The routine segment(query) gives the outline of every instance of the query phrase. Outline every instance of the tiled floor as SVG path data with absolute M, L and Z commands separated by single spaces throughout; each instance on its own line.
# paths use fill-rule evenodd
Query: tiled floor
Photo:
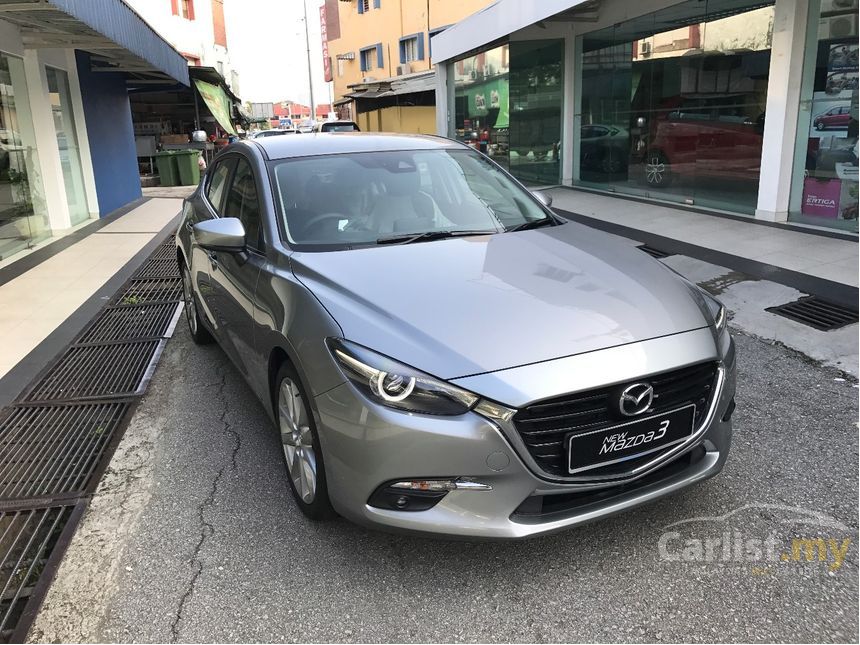
M 0 378 L 4 375 L 72 314 L 174 218 L 180 210 L 181 201 L 177 199 L 152 199 L 16 278 L 0 286 Z
M 856 287 L 858 286 L 858 243 L 775 227 L 758 225 L 727 218 L 692 212 L 661 205 L 643 203 L 581 191 L 557 188 L 551 191 L 554 207 L 703 247 Z

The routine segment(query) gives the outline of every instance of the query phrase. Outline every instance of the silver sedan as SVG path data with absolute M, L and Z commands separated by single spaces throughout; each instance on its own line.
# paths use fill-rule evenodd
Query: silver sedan
M 217 341 L 251 385 L 279 430 L 285 466 L 296 504 L 309 518 L 324 519 L 339 514 L 358 523 L 394 530 L 475 538 L 518 538 L 549 533 L 631 508 L 712 477 L 721 470 L 729 452 L 735 383 L 735 354 L 721 303 L 649 256 L 604 234 L 556 216 L 545 193 L 531 193 L 493 162 L 466 146 L 443 138 L 351 133 L 274 138 L 234 143 L 218 156 L 185 206 L 176 239 L 189 326 L 195 342 Z

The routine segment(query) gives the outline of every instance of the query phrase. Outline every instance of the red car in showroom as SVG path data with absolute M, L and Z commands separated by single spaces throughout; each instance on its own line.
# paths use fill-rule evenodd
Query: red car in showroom
M 697 177 L 727 178 L 746 180 L 758 178 L 760 168 L 764 114 L 755 119 L 718 108 L 699 107 L 690 109 L 680 108 L 669 112 L 666 118 L 658 120 L 653 126 L 653 134 L 645 157 L 644 170 L 645 180 L 648 185 L 655 188 L 668 186 L 674 178 Z
M 814 118 L 813 125 L 816 130 L 822 131 L 826 129 L 848 129 L 851 119 L 851 111 L 850 106 L 835 106 Z

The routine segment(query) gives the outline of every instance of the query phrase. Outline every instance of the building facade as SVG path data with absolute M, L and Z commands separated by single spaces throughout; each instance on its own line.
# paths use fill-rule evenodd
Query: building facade
M 490 0 L 367 0 L 325 0 L 326 32 L 335 102 L 350 94 L 350 85 L 431 70 L 431 50 L 430 38 L 461 19 L 490 4 Z
M 187 62 L 125 4 L 118 0 L 95 3 L 71 3 L 65 0 L 0 4 L 0 261 L 52 237 L 61 235 L 94 218 L 104 216 L 142 196 L 129 101 L 129 90 L 151 84 L 189 84 Z
M 228 36 L 224 15 L 224 0 L 124 0 L 137 12 L 160 34 L 184 56 L 190 65 L 211 67 L 217 70 L 234 94 L 241 95 L 239 87 L 239 74 L 231 64 L 228 47 Z
M 541 184 L 561 184 L 782 222 L 857 232 L 858 192 L 858 0 L 643 0 L 634 4 L 621 0 L 550 0 L 525 5 L 517 0 L 502 0 L 434 37 L 433 61 L 437 67 L 437 132 L 458 138 L 485 151 L 523 180 Z

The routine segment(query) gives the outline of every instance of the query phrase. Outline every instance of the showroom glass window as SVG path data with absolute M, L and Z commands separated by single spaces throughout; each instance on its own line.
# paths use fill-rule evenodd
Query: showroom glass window
M 453 63 L 455 114 L 452 136 L 487 154 L 504 166 L 508 166 L 509 128 L 509 46 L 505 44 Z
M 509 81 L 509 160 L 510 170 L 520 181 L 543 185 L 560 183 L 561 122 L 563 89 L 563 40 L 539 40 L 534 41 L 514 41 L 509 44 L 510 62 Z
M 0 52 L 0 260 L 45 238 L 50 234 L 35 140 L 35 136 L 29 102 L 23 59 Z
M 60 157 L 67 201 L 72 225 L 78 224 L 86 220 L 89 216 L 85 192 L 82 166 L 76 130 L 68 76 L 65 71 L 46 66 L 46 75 L 54 125 Z
M 740 0 L 692 0 L 582 36 L 580 126 L 574 149 L 578 156 L 578 184 L 609 190 L 754 215 L 757 200 L 773 21 L 773 4 Z
M 798 128 L 798 145 L 795 157 L 789 216 L 789 220 L 858 232 L 858 25 L 857 0 L 813 0 L 810 4 L 810 30 L 806 44 Z
M 559 40 L 515 41 L 457 61 L 452 66 L 455 92 L 455 115 L 452 135 L 491 157 L 522 181 L 538 184 L 554 184 L 559 182 L 563 75 L 562 71 L 563 43 L 560 39 Z

